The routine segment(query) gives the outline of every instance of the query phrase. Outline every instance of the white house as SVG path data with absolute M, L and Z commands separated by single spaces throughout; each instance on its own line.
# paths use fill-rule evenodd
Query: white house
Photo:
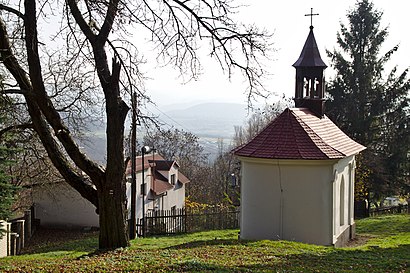
M 241 215 L 240 238 L 245 239 L 275 239 L 291 240 L 322 245 L 344 245 L 355 234 L 354 211 L 354 187 L 355 155 L 366 148 L 348 137 L 328 118 L 324 115 L 324 81 L 323 72 L 326 66 L 321 59 L 311 27 L 310 32 L 298 61 L 293 65 L 296 69 L 295 108 L 287 109 L 275 119 L 250 142 L 238 148 L 233 152 L 239 157 L 242 166 L 241 195 Z
M 179 164 L 175 161 L 167 161 L 158 154 L 146 155 L 143 165 L 141 157 L 137 157 L 137 186 L 136 209 L 137 219 L 142 217 L 142 200 L 144 197 L 145 205 L 145 213 L 151 210 L 183 208 L 185 201 L 185 184 L 190 181 L 183 174 L 179 172 Z M 88 201 L 81 197 L 80 194 L 64 182 L 45 185 L 40 185 L 33 188 L 33 199 L 36 218 L 40 219 L 40 224 L 46 226 L 56 226 L 73 228 L 92 227 L 99 227 L 99 221 L 98 216 L 95 211 L 95 207 Z M 131 169 L 129 164 L 126 171 L 127 183 L 126 189 L 127 197 L 127 206 L 130 217 L 131 195 L 131 185 L 130 181 Z M 144 172 L 147 193 L 143 198 L 141 189 L 143 168 Z
M 183 175 L 179 170 L 179 164 L 175 161 L 168 161 L 158 154 L 154 154 L 149 154 L 144 156 L 144 164 L 142 164 L 142 157 L 137 157 L 136 164 L 136 169 L 137 173 L 136 177 L 137 182 L 136 215 L 136 219 L 141 219 L 143 216 L 143 212 L 142 207 L 144 203 L 145 213 L 149 211 L 166 210 L 173 210 L 184 207 L 185 199 L 185 184 L 190 182 L 188 178 Z M 128 164 L 126 173 L 127 181 L 127 194 L 128 200 L 130 200 L 131 192 L 131 163 Z M 146 185 L 145 196 L 142 195 L 142 175 L 144 172 L 144 181 Z M 131 215 L 131 202 L 129 201 L 127 205 L 129 213 L 129 218 Z
M 99 227 L 99 219 L 97 214 L 96 214 L 94 205 L 84 198 L 76 191 L 64 181 L 52 183 L 42 185 L 34 185 L 32 192 L 33 203 L 35 210 L 35 215 L 36 219 L 40 219 L 40 225 L 67 228 L 74 228 L 95 227 Z

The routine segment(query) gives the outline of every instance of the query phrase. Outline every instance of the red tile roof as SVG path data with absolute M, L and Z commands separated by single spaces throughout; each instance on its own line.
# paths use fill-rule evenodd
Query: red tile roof
M 325 116 L 320 118 L 306 108 L 288 108 L 280 115 L 269 124 L 259 134 L 246 144 L 234 150 L 235 155 L 246 157 L 276 159 L 308 159 L 313 160 L 334 159 L 338 159 L 358 153 L 366 148 L 354 141 L 341 131 L 330 119 Z
M 156 153 L 154 154 L 148 154 L 144 156 L 144 164 L 142 164 L 142 156 L 137 156 L 136 159 L 136 170 L 137 172 L 142 171 L 142 167 L 144 166 L 144 169 L 147 169 L 153 165 L 149 163 L 150 161 L 155 160 L 164 161 L 164 158 L 160 155 Z M 126 170 L 126 176 L 131 175 L 131 160 L 129 160 L 128 163 Z
M 175 163 L 175 165 L 178 169 L 179 166 L 177 162 L 175 161 L 163 160 L 155 159 L 153 160 L 149 160 L 150 165 L 151 164 L 153 163 L 155 164 L 155 168 L 156 170 L 169 171 Z
M 155 177 L 154 183 L 152 183 L 151 189 L 156 195 L 160 195 L 160 194 L 164 193 L 173 188 L 173 187 L 168 181 L 164 181 L 160 179 L 156 178 Z
M 136 171 L 138 172 L 142 171 L 142 167 L 144 166 L 144 169 L 153 168 L 152 170 L 155 170 L 153 174 L 153 181 L 152 185 L 151 190 L 157 195 L 164 193 L 174 187 L 170 184 L 168 180 L 168 172 L 174 164 L 178 168 L 180 167 L 176 161 L 168 161 L 164 159 L 161 155 L 157 154 L 149 154 L 144 156 L 144 164 L 142 164 L 142 157 L 140 156 L 136 157 Z M 178 174 L 178 181 L 183 184 L 190 182 L 189 179 L 180 172 Z M 131 161 L 129 161 L 127 166 L 126 173 L 127 176 L 131 175 Z
M 190 181 L 187 177 L 180 172 L 179 171 L 178 178 L 178 182 L 182 183 L 183 184 L 189 183 Z

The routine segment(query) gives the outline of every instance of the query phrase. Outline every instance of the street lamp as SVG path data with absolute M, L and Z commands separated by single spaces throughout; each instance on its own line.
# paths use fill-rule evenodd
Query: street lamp
M 225 186 L 225 191 L 227 196 L 229 197 L 228 193 L 229 183 L 233 189 L 234 188 L 236 184 L 236 178 L 234 173 L 230 173 L 232 174 L 228 175 L 227 179 L 224 181 L 226 181 Z
M 145 193 L 145 174 L 144 159 L 144 155 L 151 152 L 151 148 L 148 146 L 144 146 L 141 148 L 142 160 L 142 236 L 145 237 Z
M 231 187 L 234 188 L 237 184 L 236 177 L 234 173 L 231 173 Z

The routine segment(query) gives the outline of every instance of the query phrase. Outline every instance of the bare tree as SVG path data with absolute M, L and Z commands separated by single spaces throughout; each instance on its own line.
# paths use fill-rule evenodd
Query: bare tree
M 140 63 L 137 44 L 132 42 L 131 33 L 148 33 L 165 61 L 191 77 L 196 77 L 200 65 L 197 50 L 203 41 L 207 41 L 209 52 L 229 74 L 235 69 L 239 69 L 250 83 L 247 93 L 249 101 L 256 95 L 263 95 L 260 81 L 265 72 L 257 60 L 266 55 L 269 48 L 266 42 L 267 34 L 253 26 L 248 27 L 237 24 L 231 18 L 235 8 L 228 0 L 203 0 L 181 1 L 176 0 L 123 2 L 119 0 L 78 1 L 66 0 L 63 5 L 58 1 L 38 0 L 25 0 L 21 2 L 4 2 L 0 4 L 0 50 L 2 65 L 8 73 L 6 79 L 15 87 L 6 89 L 4 93 L 18 95 L 22 98 L 30 118 L 29 123 L 38 135 L 48 154 L 50 160 L 67 182 L 85 198 L 95 205 L 99 214 L 100 233 L 99 248 L 111 248 L 127 246 L 129 242 L 126 227 L 124 170 L 125 166 L 123 148 L 124 124 L 129 108 L 125 102 L 131 94 L 137 93 L 141 100 L 146 97 L 141 84 Z M 80 102 L 88 101 L 80 98 L 92 97 L 101 98 L 105 106 L 107 149 L 106 166 L 101 166 L 88 158 L 81 150 L 75 141 L 72 130 L 67 124 L 72 109 L 84 109 Z M 49 40 L 40 29 L 56 29 Z
M 233 139 L 233 146 L 238 147 L 249 142 L 253 138 L 282 112 L 285 108 L 290 107 L 293 103 L 290 98 L 287 98 L 283 95 L 281 99 L 275 103 L 271 105 L 265 105 L 262 109 L 258 109 L 248 118 L 243 126 L 234 126 L 235 133 Z
M 208 154 L 204 153 L 204 148 L 200 145 L 198 137 L 192 133 L 177 129 L 171 129 L 167 130 L 157 130 L 153 132 L 149 132 L 144 138 L 144 144 L 155 148 L 158 153 L 168 160 L 175 160 L 179 163 L 181 172 L 190 179 L 191 183 L 187 184 L 186 189 L 186 193 L 191 199 L 191 200 L 203 203 L 208 203 L 214 194 L 209 190 L 211 182 L 210 177 L 211 168 L 208 162 Z

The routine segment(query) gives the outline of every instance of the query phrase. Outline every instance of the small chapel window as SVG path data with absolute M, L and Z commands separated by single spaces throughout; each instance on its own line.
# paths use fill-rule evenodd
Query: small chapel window
M 345 215 L 345 183 L 343 175 L 342 177 L 340 187 L 340 222 L 340 226 L 342 226 L 346 223 L 344 223 Z

